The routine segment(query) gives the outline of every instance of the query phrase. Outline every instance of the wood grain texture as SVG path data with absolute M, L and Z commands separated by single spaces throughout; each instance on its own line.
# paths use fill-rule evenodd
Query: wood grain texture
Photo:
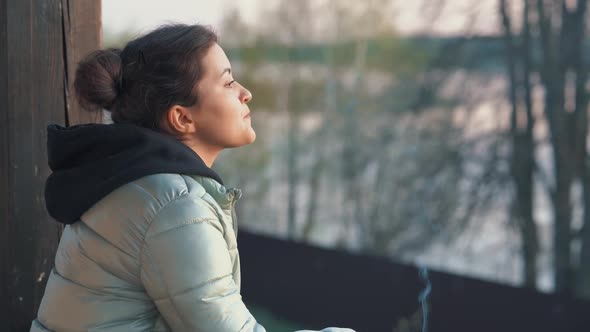
M 46 213 L 43 198 L 44 180 L 48 173 L 45 149 L 45 126 L 49 121 L 63 123 L 63 87 L 59 83 L 63 74 L 63 64 L 61 59 L 60 8 L 58 1 L 23 1 L 7 0 L 5 13 L 6 39 L 7 46 L 4 50 L 7 61 L 4 69 L 8 78 L 6 105 L 3 109 L 5 120 L 0 130 L 7 133 L 4 155 L 3 172 L 7 177 L 7 185 L 1 189 L 6 191 L 8 204 L 3 214 L 1 235 L 6 246 L 7 259 L 2 262 L 3 274 L 9 279 L 3 284 L 2 312 L 7 315 L 5 331 L 17 331 L 26 329 L 35 315 L 39 300 L 44 290 L 46 278 L 40 277 L 48 274 L 52 265 L 60 228 Z
M 63 8 L 64 0 L 0 0 L 0 256 L 0 331 L 28 331 L 32 320 L 36 314 L 54 258 L 62 228 L 59 224 L 50 218 L 45 208 L 44 185 L 49 173 L 46 144 L 46 128 L 49 123 L 67 124 L 69 119 L 75 123 L 92 121 L 91 117 L 85 118 L 78 110 L 66 106 L 71 103 L 68 92 L 70 67 L 77 63 L 81 53 L 87 48 L 98 49 L 100 20 L 100 1 L 76 1 L 77 11 L 98 10 L 98 13 L 84 13 L 82 20 L 79 28 L 65 30 L 75 14 Z M 69 13 L 70 18 L 63 17 Z
M 7 58 L 7 27 L 6 22 L 7 0 L 0 0 L 0 87 L 0 312 L 7 313 L 7 309 L 10 304 L 6 296 L 10 281 L 9 272 L 10 267 L 8 263 L 10 255 L 8 251 L 9 244 L 5 239 L 3 234 L 7 234 L 10 225 L 6 222 L 9 216 L 9 209 L 11 196 L 8 188 L 10 172 L 9 171 L 9 136 L 7 128 L 8 122 L 8 114 L 7 110 L 8 96 L 8 78 L 7 73 L 8 69 Z M 0 316 L 0 330 L 4 330 L 8 328 L 7 318 Z
M 93 122 L 102 122 L 102 115 L 99 113 L 93 113 L 83 110 L 78 103 L 73 92 L 73 85 L 77 64 L 89 53 L 97 49 L 102 45 L 101 8 L 101 1 L 89 0 L 78 1 L 66 0 L 62 0 L 64 31 L 64 39 L 67 52 L 66 57 L 67 68 L 66 79 L 67 87 L 66 91 L 67 95 L 67 115 L 68 125 Z

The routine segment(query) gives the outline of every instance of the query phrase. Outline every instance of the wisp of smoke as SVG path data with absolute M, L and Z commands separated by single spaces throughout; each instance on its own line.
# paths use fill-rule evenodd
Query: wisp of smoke
M 426 285 L 424 289 L 419 293 L 418 299 L 421 304 L 423 316 L 422 328 L 422 332 L 427 332 L 428 320 L 428 297 L 431 291 L 432 287 L 431 283 L 428 276 L 428 271 L 426 267 L 419 268 L 419 277 L 424 281 Z

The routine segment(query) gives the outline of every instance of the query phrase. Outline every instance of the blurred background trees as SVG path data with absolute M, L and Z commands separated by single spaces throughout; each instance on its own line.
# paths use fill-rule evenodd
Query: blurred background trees
M 228 8 L 217 30 L 234 68 L 235 78 L 252 91 L 253 125 L 259 137 L 251 146 L 224 152 L 214 167 L 228 184 L 242 188 L 245 194 L 238 207 L 240 224 L 253 231 L 301 242 L 388 257 L 461 274 L 549 291 L 590 296 L 590 229 L 583 226 L 590 217 L 590 181 L 586 143 L 588 134 L 587 1 L 577 0 L 497 0 L 452 2 L 420 0 L 413 5 L 425 27 L 423 32 L 410 34 L 400 31 L 397 21 L 403 8 L 399 0 L 351 1 L 346 0 L 296 1 L 276 0 L 261 8 L 256 22 L 246 21 L 237 9 Z M 428 26 L 449 25 L 452 17 L 461 17 L 462 27 L 451 34 L 435 33 Z M 105 46 L 120 45 L 131 36 L 105 35 Z
M 553 259 L 552 266 L 555 291 L 569 293 L 575 290 L 578 294 L 589 296 L 589 258 L 590 234 L 584 224 L 590 224 L 590 186 L 587 160 L 588 112 L 586 33 L 587 1 L 523 1 L 520 29 L 514 28 L 506 1 L 502 0 L 499 7 L 502 17 L 508 70 L 511 111 L 510 132 L 512 139 L 512 176 L 515 189 L 515 218 L 519 220 L 526 284 L 534 288 L 536 279 L 538 247 L 537 231 L 533 213 L 538 208 L 533 198 L 536 175 L 549 183 L 544 187 L 551 201 L 550 207 L 553 218 Z M 535 156 L 540 144 L 551 150 L 548 167 L 541 171 L 543 167 Z M 532 96 L 533 89 L 541 90 L 544 96 L 535 100 Z M 541 128 L 545 130 L 544 136 L 534 134 Z

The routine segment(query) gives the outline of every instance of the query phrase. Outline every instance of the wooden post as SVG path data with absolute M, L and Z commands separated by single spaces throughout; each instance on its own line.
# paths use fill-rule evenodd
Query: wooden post
M 0 258 L 0 331 L 28 331 L 32 320 L 36 314 L 54 258 L 61 231 L 60 225 L 49 217 L 45 209 L 44 194 L 44 182 L 50 172 L 47 163 L 46 138 L 46 127 L 48 123 L 73 124 L 97 120 L 80 111 L 73 100 L 70 91 L 76 64 L 84 54 L 100 46 L 100 1 L 90 0 L 73 1 L 63 0 L 0 0 Z
M 93 122 L 101 122 L 102 118 L 99 113 L 93 112 L 86 112 L 81 109 L 74 96 L 73 91 L 73 83 L 78 62 L 89 53 L 97 49 L 102 45 L 101 4 L 102 0 L 61 0 L 63 4 L 63 11 L 64 33 L 67 67 L 66 78 L 68 86 L 66 93 L 67 100 L 66 104 L 67 112 L 66 118 L 69 125 Z

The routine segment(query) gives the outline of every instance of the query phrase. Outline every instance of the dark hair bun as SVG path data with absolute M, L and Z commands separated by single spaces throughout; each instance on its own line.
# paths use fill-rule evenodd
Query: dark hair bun
M 81 106 L 86 109 L 92 111 L 105 109 L 109 110 L 114 104 L 121 90 L 122 64 L 120 53 L 121 51 L 117 49 L 109 49 L 105 50 L 99 50 L 89 54 L 79 64 L 75 76 L 74 87 L 77 98 Z

